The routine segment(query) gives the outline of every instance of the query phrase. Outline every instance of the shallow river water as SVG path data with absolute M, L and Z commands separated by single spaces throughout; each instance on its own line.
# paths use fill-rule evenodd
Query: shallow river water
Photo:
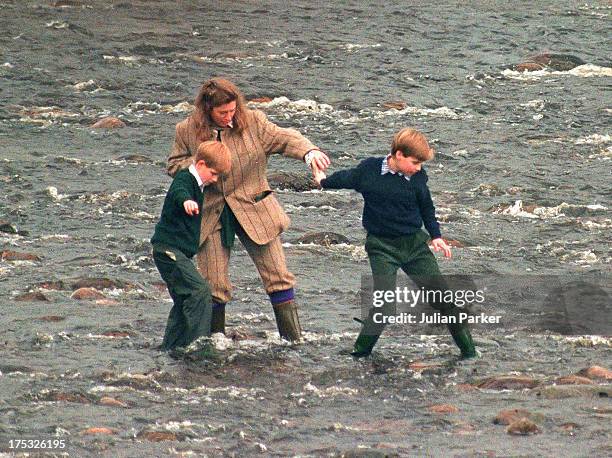
M 610 5 L 607 1 L 471 2 L 328 2 L 10 1 L 0 2 L 0 457 L 23 454 L 11 439 L 65 440 L 65 449 L 35 450 L 39 456 L 564 456 L 610 456 L 610 372 L 562 383 L 558 379 L 592 366 L 612 367 L 610 347 L 611 186 Z M 293 223 L 283 236 L 289 267 L 296 275 L 304 342 L 293 346 L 278 340 L 272 310 L 253 264 L 239 243 L 231 257 L 234 299 L 228 306 L 229 337 L 214 336 L 220 357 L 210 362 L 191 354 L 176 360 L 158 351 L 171 302 L 151 258 L 149 240 L 170 181 L 164 170 L 177 122 L 187 116 L 200 83 L 213 76 L 225 76 L 237 83 L 251 102 L 279 125 L 296 128 L 331 155 L 331 171 L 356 165 L 364 157 L 386 154 L 393 133 L 408 125 L 424 131 L 438 155 L 426 168 L 444 237 L 456 241 L 452 260 L 438 259 L 445 274 L 470 275 L 491 294 L 481 310 L 504 317 L 499 326 L 481 325 L 473 329 L 482 358 L 470 363 L 458 361 L 456 349 L 444 330 L 389 326 L 371 358 L 357 361 L 346 355 L 358 331 L 361 279 L 369 271 L 361 225 L 362 197 L 348 191 L 298 191 L 291 186 L 274 189 Z M 523 74 L 512 67 L 544 52 L 575 56 L 585 63 L 568 69 L 552 66 Z M 493 420 L 502 409 L 525 409 L 538 430 L 533 434 L 515 435 Z M 304 164 L 274 155 L 269 164 L 269 173 L 307 174 Z M 301 236 L 326 230 L 347 238 L 338 244 L 298 243 Z M 558 306 L 565 318 L 565 327 L 546 330 L 539 320 Z M 73 290 L 92 282 L 104 295 L 94 300 L 75 300 Z M 91 129 L 92 123 L 106 116 L 116 116 L 127 124 L 122 129 Z

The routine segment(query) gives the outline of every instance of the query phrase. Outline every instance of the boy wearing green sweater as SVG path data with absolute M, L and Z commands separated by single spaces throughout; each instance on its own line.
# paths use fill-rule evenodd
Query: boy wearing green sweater
M 215 183 L 220 175 L 226 175 L 231 167 L 231 156 L 226 146 L 220 142 L 208 141 L 200 144 L 193 164 L 177 173 L 166 195 L 160 219 L 156 226 L 151 242 L 153 246 L 153 259 L 174 303 L 169 315 L 161 350 L 168 350 L 186 346 L 201 336 L 209 336 L 211 328 L 212 300 L 209 286 L 196 269 L 191 259 L 197 252 L 199 245 L 201 218 L 204 201 L 204 189 L 207 185 Z

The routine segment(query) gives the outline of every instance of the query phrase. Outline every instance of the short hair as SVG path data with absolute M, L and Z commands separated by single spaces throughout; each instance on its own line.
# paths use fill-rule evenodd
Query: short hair
M 413 128 L 404 128 L 395 134 L 391 147 L 391 155 L 394 155 L 396 151 L 400 151 L 404 157 L 413 157 L 420 161 L 424 162 L 433 159 L 434 155 L 434 150 L 430 148 L 425 135 Z
M 229 149 L 222 142 L 216 141 L 207 141 L 199 144 L 194 160 L 195 162 L 204 161 L 208 167 L 213 168 L 222 175 L 227 175 L 231 168 L 231 154 Z

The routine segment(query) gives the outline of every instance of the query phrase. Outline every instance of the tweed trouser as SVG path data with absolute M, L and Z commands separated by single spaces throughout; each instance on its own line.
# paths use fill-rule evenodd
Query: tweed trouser
M 241 227 L 237 227 L 237 235 L 255 264 L 263 283 L 265 289 L 268 294 L 293 288 L 295 283 L 295 276 L 286 268 L 286 261 L 280 235 L 267 244 L 263 245 L 258 245 L 251 240 Z M 221 228 L 219 224 L 200 247 L 197 256 L 197 263 L 200 274 L 207 279 L 211 286 L 213 302 L 223 304 L 229 302 L 232 296 L 232 286 L 228 272 L 230 253 L 230 249 L 223 246 L 221 239 Z
M 368 234 L 366 239 L 365 248 L 368 255 L 372 272 L 374 291 L 394 291 L 396 287 L 397 270 L 402 269 L 419 287 L 425 290 L 435 290 L 446 291 L 448 288 L 441 274 L 435 257 L 427 245 L 428 236 L 424 231 L 419 231 L 415 234 L 393 238 L 380 237 Z M 380 335 L 386 326 L 382 323 L 375 323 L 372 317 L 374 312 L 380 312 L 387 316 L 395 314 L 395 301 L 385 301 L 381 310 L 371 309 L 362 329 L 362 334 L 376 336 Z M 444 302 L 433 302 L 429 304 L 443 315 L 455 315 L 459 312 L 455 305 Z
M 163 351 L 188 345 L 199 337 L 210 335 L 211 326 L 212 300 L 209 286 L 196 269 L 191 259 L 187 258 L 180 250 L 159 245 L 153 245 L 153 259 L 167 287 L 174 304 L 169 314 L 162 346 Z

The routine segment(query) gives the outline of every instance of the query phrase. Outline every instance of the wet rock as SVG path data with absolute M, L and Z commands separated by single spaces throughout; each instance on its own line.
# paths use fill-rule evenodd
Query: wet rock
M 316 244 L 325 246 L 329 246 L 335 244 L 346 244 L 350 243 L 349 239 L 343 235 L 332 232 L 317 232 L 313 233 L 309 233 L 297 239 L 296 243 L 305 244 Z
M 104 277 L 92 277 L 88 278 L 82 278 L 78 279 L 71 284 L 71 289 L 76 290 L 82 288 L 93 288 L 98 290 L 118 288 L 119 289 L 134 286 L 130 284 L 119 280 L 115 280 Z
M 169 432 L 157 431 L 141 431 L 137 436 L 137 438 L 142 439 L 153 442 L 171 441 L 175 441 L 179 440 L 177 435 L 173 433 Z
M 529 420 L 525 418 L 521 418 L 511 423 L 506 430 L 508 434 L 515 435 L 525 435 L 536 434 L 540 432 L 540 428 L 536 424 Z
M 486 379 L 476 385 L 478 388 L 496 390 L 507 390 L 530 389 L 536 387 L 541 383 L 539 380 L 525 376 L 494 376 Z
M 558 71 L 567 71 L 581 65 L 584 65 L 586 62 L 576 56 L 568 54 L 548 53 L 543 53 L 531 57 L 526 61 L 516 65 L 514 67 L 516 71 L 535 71 L 547 68 Z
M 0 259 L 7 261 L 34 261 L 38 262 L 41 261 L 41 258 L 35 254 L 29 253 L 18 252 L 10 250 L 5 250 L 0 253 Z
M 612 396 L 612 386 L 608 385 L 552 385 L 538 388 L 536 395 L 546 399 L 586 398 L 608 398 Z
M 124 331 L 116 331 L 112 330 L 110 331 L 106 331 L 101 334 L 101 335 L 109 337 L 119 338 L 123 338 L 130 337 L 131 333 Z
M 155 162 L 149 157 L 144 155 L 138 154 L 126 154 L 128 155 L 123 155 L 116 158 L 116 160 L 137 163 L 151 163 Z
M 569 375 L 565 376 L 555 379 L 554 383 L 558 385 L 591 385 L 595 383 L 590 379 L 585 377 L 574 375 Z
M 128 408 L 130 406 L 124 402 L 118 399 L 110 397 L 102 397 L 98 402 L 98 404 L 107 406 L 114 407 Z
M 540 414 L 533 413 L 527 410 L 523 409 L 506 409 L 499 412 L 493 420 L 493 424 L 504 425 L 509 425 L 521 419 L 527 419 L 531 421 L 543 421 L 544 417 Z
M 126 124 L 121 120 L 115 117 L 106 117 L 99 120 L 90 126 L 92 128 L 121 128 L 126 127 Z
M 0 373 L 7 374 L 18 372 L 28 374 L 33 372 L 33 369 L 29 367 L 25 366 L 14 365 L 6 364 L 0 364 Z
M 39 291 L 32 291 L 34 292 L 29 292 L 21 294 L 15 297 L 14 301 L 21 302 L 45 302 L 50 300 L 41 292 Z
M 46 316 L 44 316 L 37 318 L 41 321 L 50 322 L 57 322 L 64 321 L 65 319 L 65 317 L 59 316 L 50 315 Z
M 107 298 L 101 292 L 93 288 L 85 287 L 76 290 L 72 293 L 71 298 L 77 300 L 99 300 Z
M 13 234 L 17 234 L 18 232 L 15 226 L 9 222 L 7 221 L 0 220 L 0 232 L 8 233 Z
M 112 435 L 117 434 L 117 431 L 113 429 L 104 427 L 90 427 L 80 432 L 81 435 Z
M 101 299 L 95 300 L 95 304 L 97 305 L 104 306 L 112 306 L 117 305 L 120 303 L 117 301 L 112 299 L 108 299 L 104 298 L 106 299 Z
M 277 189 L 286 189 L 300 192 L 318 189 L 318 185 L 314 181 L 310 173 L 280 172 L 275 172 L 268 175 L 268 181 L 271 187 Z
M 592 367 L 585 368 L 579 371 L 578 374 L 579 375 L 586 377 L 590 379 L 595 379 L 612 380 L 612 371 L 600 366 L 590 366 Z
M 515 70 L 520 72 L 531 71 L 537 71 L 542 70 L 546 67 L 544 65 L 533 62 L 525 62 L 523 63 L 517 64 L 514 68 Z
M 62 290 L 66 288 L 66 286 L 63 281 L 46 281 L 37 284 L 31 289 L 38 288 L 49 290 L 55 290 L 57 291 Z
M 407 103 L 402 101 L 388 101 L 390 102 L 385 102 L 383 103 L 383 107 L 389 109 L 403 110 L 407 107 Z
M 258 97 L 248 100 L 248 102 L 253 103 L 267 103 L 272 102 L 273 99 L 269 97 L 265 97 Z
M 448 414 L 457 413 L 459 412 L 459 408 L 451 404 L 440 404 L 436 405 L 433 405 L 429 407 L 428 408 L 429 411 L 434 413 L 441 414 Z

